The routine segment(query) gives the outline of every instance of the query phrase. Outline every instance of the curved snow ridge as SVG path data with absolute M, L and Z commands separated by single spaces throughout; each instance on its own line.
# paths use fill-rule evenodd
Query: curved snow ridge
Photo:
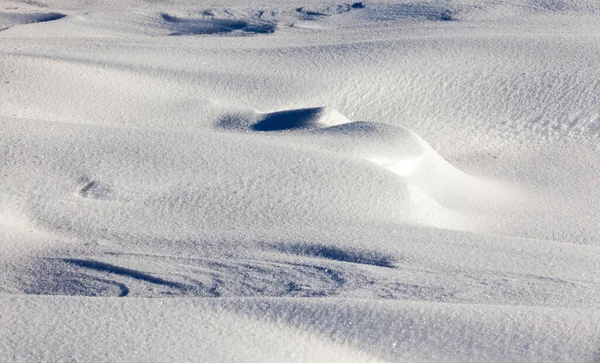
M 404 127 L 384 123 L 357 121 L 311 131 L 304 137 L 304 142 L 325 150 L 339 154 L 363 159 L 400 176 L 407 182 L 411 204 L 420 207 L 415 209 L 420 211 L 416 220 L 429 220 L 435 215 L 442 215 L 449 221 L 453 219 L 459 229 L 469 229 L 476 224 L 483 226 L 481 218 L 484 210 L 500 202 L 502 195 L 509 196 L 512 192 L 496 183 L 464 172 L 455 167 L 440 155 L 424 140 L 414 132 Z M 463 214 L 476 211 L 479 216 L 474 223 L 474 216 Z
M 357 156 L 362 158 L 402 176 L 409 177 L 426 158 L 432 158 L 440 164 L 446 163 L 426 142 L 415 133 L 406 128 L 389 124 L 373 122 L 355 121 L 316 130 L 313 134 L 327 139 L 323 146 L 330 145 L 335 151 Z M 330 143 L 333 139 L 339 139 L 340 143 Z
M 452 169 L 451 165 L 447 164 L 426 142 L 415 133 L 406 128 L 384 123 L 360 121 L 351 121 L 345 116 L 336 110 L 328 107 L 316 107 L 285 110 L 268 113 L 259 113 L 247 118 L 241 116 L 224 118 L 219 123 L 220 128 L 270 133 L 274 132 L 290 137 L 288 140 L 299 142 L 306 146 L 311 146 L 331 152 L 362 158 L 402 176 L 409 176 L 419 165 L 428 159 L 436 164 L 437 169 Z
M 0 30 L 5 30 L 13 26 L 37 23 L 47 22 L 62 19 L 68 15 L 56 12 L 33 12 L 29 13 L 23 12 L 10 12 L 2 11 L 0 14 Z
M 222 118 L 218 123 L 218 127 L 235 131 L 258 132 L 262 134 L 284 136 L 285 140 L 340 154 L 362 158 L 402 176 L 406 177 L 413 176 L 424 177 L 423 172 L 433 172 L 442 173 L 451 178 L 476 178 L 460 171 L 445 160 L 418 135 L 407 128 L 387 123 L 364 121 L 352 121 L 336 110 L 329 107 L 316 107 L 312 108 L 290 109 L 267 113 L 256 113 L 252 115 L 230 115 Z
M 443 219 L 457 221 L 462 220 L 459 228 L 466 228 L 466 216 L 461 213 L 474 211 L 481 216 L 482 212 L 500 204 L 515 191 L 498 183 L 465 173 L 455 167 L 438 154 L 429 144 L 413 131 L 401 126 L 380 122 L 352 121 L 336 110 L 328 107 L 315 107 L 227 117 L 218 122 L 220 127 L 232 130 L 248 132 L 263 136 L 271 140 L 300 147 L 305 150 L 314 149 L 344 157 L 357 158 L 368 161 L 404 178 L 410 192 L 408 196 L 411 203 L 420 207 L 413 210 L 420 215 L 414 220 L 428 220 L 435 214 L 444 215 Z M 476 223 L 481 225 L 481 219 Z

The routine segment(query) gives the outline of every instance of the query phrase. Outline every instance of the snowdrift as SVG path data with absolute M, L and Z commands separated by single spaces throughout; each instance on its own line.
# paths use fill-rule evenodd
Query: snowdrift
M 58 360 L 296 361 L 598 362 L 599 251 L 600 166 L 598 1 L 500 1 L 305 1 L 301 4 L 280 0 L 239 2 L 144 1 L 0 0 L 0 349 L 8 359 L 23 361 Z

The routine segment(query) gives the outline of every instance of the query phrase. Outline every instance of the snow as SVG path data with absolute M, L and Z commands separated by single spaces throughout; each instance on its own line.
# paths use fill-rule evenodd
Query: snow
M 0 1 L 0 352 L 11 361 L 223 361 L 594 362 L 600 359 L 599 275 L 600 83 L 599 3 L 591 0 L 564 1 L 378 0 L 362 2 L 221 1 L 216 3 L 186 1 L 12 1 Z
M 155 361 L 174 360 L 209 361 L 216 360 L 256 362 L 355 361 L 370 362 L 384 360 L 404 362 L 431 361 L 465 362 L 592 361 L 597 357 L 597 345 L 593 345 L 598 332 L 595 313 L 589 310 L 581 310 L 474 305 L 447 305 L 436 303 L 408 303 L 401 301 L 338 299 L 212 299 L 122 299 L 74 298 L 58 297 L 49 301 L 39 297 L 6 296 L 2 298 L 4 304 L 11 304 L 15 313 L 31 317 L 22 321 L 5 316 L 0 317 L 4 327 L 0 347 L 14 360 L 102 360 Z M 111 334 L 97 334 L 107 331 Z

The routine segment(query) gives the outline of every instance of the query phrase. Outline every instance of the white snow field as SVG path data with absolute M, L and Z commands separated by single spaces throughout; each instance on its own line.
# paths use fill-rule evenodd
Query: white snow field
M 266 0 L 193 1 L 189 0 L 0 0 L 0 361 L 269 362 L 600 362 L 600 2 L 595 0 L 367 0 L 363 2 Z

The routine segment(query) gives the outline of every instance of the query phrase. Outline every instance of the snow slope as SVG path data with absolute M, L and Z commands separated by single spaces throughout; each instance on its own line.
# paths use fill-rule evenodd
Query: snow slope
M 600 48 L 599 3 L 591 0 L 422 1 L 304 2 L 273 0 L 265 2 L 118 1 L 0 1 L 0 351 L 12 361 L 316 361 L 597 362 L 600 358 L 599 180 L 600 176 Z

